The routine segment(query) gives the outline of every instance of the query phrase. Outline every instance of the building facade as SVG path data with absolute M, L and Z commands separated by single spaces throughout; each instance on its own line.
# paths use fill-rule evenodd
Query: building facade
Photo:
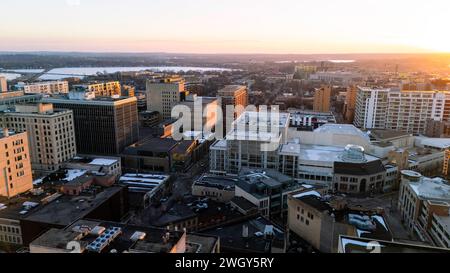
M 419 173 L 411 171 L 402 171 L 402 182 L 399 193 L 398 206 L 401 215 L 401 219 L 404 225 L 410 233 L 415 235 L 421 240 L 440 247 L 450 248 L 450 185 L 445 181 L 440 178 L 432 178 L 424 177 Z
M 217 95 L 220 99 L 222 109 L 223 121 L 223 131 L 226 135 L 228 128 L 230 128 L 233 121 L 239 117 L 243 113 L 245 108 L 248 104 L 248 96 L 247 87 L 242 85 L 229 85 L 217 91 Z M 227 105 L 233 106 L 235 108 L 235 112 L 227 113 L 226 108 Z
M 330 110 L 331 88 L 332 90 L 331 86 L 323 86 L 322 88 L 316 89 L 314 94 L 313 109 L 316 112 L 329 112 Z
M 33 188 L 31 167 L 28 142 L 27 133 L 17 133 L 11 132 L 7 129 L 2 129 L 0 141 L 0 166 L 2 173 L 0 180 L 0 196 L 10 198 L 27 191 Z
M 185 92 L 185 81 L 180 77 L 171 77 L 157 80 L 147 80 L 146 87 L 147 111 L 156 111 L 161 113 L 163 119 L 167 119 L 171 118 L 171 112 L 173 107 L 180 102 L 181 98 L 181 93 Z
M 138 141 L 138 124 L 137 101 L 136 97 L 119 98 L 105 97 L 92 99 L 79 99 L 81 100 L 62 98 L 45 98 L 43 102 L 53 103 L 54 107 L 58 109 L 72 109 L 74 122 L 76 145 L 79 154 L 118 155 L 127 146 Z
M 120 82 L 116 81 L 110 81 L 112 82 L 97 83 L 93 83 L 82 85 L 74 85 L 72 89 L 76 90 L 95 93 L 95 96 L 104 96 L 108 97 L 113 96 L 120 96 L 121 94 L 121 86 Z
M 53 94 L 68 93 L 69 91 L 69 86 L 67 81 L 49 81 L 47 82 L 39 82 L 27 84 L 24 87 L 24 91 L 27 95 L 29 93 L 33 94 L 37 93 L 44 94 Z
M 28 136 L 28 142 L 30 145 L 30 158 L 34 170 L 46 172 L 51 172 L 59 169 L 62 163 L 74 157 L 77 152 L 75 138 L 73 115 L 72 110 L 54 110 L 52 104 L 46 104 L 40 103 L 38 104 L 16 105 L 13 111 L 8 111 L 0 114 L 0 123 L 4 126 L 8 126 L 18 132 L 27 132 Z
M 389 129 L 413 133 L 425 133 L 428 119 L 439 121 L 446 120 L 444 113 L 450 110 L 445 108 L 446 101 L 450 99 L 450 93 L 441 91 L 405 91 L 386 89 L 359 87 L 356 99 L 355 117 L 354 122 L 355 126 L 365 129 Z

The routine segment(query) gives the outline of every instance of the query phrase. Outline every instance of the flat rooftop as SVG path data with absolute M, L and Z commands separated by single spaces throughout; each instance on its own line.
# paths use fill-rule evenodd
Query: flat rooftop
M 28 217 L 24 218 L 29 221 L 39 222 L 66 226 L 81 218 L 83 218 L 96 208 L 123 189 L 122 187 L 115 186 L 113 187 L 105 188 L 94 195 L 88 195 L 70 196 L 64 195 L 32 212 Z
M 300 144 L 300 160 L 309 161 L 333 162 L 343 162 L 342 156 L 344 152 L 344 147 L 327 146 L 323 145 L 318 145 Z M 379 158 L 366 154 L 365 153 L 366 162 L 374 161 L 379 159 Z
M 284 231 L 273 223 L 266 219 L 260 216 L 241 221 L 202 232 L 202 234 L 214 235 L 215 236 L 220 236 L 221 252 L 235 253 L 248 252 L 265 253 L 270 252 L 270 245 L 281 247 L 284 241 Z M 243 226 L 248 226 L 248 237 L 243 237 Z M 269 231 L 272 235 L 269 239 L 265 239 L 264 232 Z
M 386 241 L 376 240 L 379 245 L 379 253 L 446 253 L 450 253 L 449 249 L 440 248 L 418 245 L 395 242 L 390 241 Z M 341 247 L 340 251 L 343 253 L 371 253 L 374 249 L 373 243 L 373 239 L 360 238 L 349 236 L 343 236 L 341 235 L 339 239 L 339 243 Z
M 450 201 L 450 185 L 440 178 L 434 178 L 422 177 L 419 182 L 409 182 L 409 185 L 412 189 L 420 198 L 427 199 Z
M 237 178 L 226 177 L 222 176 L 218 176 L 205 174 L 196 181 L 195 180 L 194 185 L 198 186 L 213 187 L 220 189 L 224 189 L 233 190 L 234 192 L 234 187 L 238 180 Z

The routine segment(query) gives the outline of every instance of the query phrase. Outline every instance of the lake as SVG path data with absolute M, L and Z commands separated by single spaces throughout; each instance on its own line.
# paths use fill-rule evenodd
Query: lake
M 44 80 L 56 80 L 69 77 L 76 75 L 75 77 L 80 77 L 85 76 L 94 75 L 98 73 L 111 73 L 131 71 L 137 71 L 150 70 L 156 72 L 168 71 L 177 73 L 178 72 L 196 71 L 201 72 L 216 72 L 231 71 L 232 69 L 212 67 L 195 67 L 173 66 L 151 66 L 149 67 L 76 67 L 54 68 L 47 72 L 51 74 L 46 74 L 42 75 L 39 79 Z M 44 71 L 43 69 L 12 69 L 9 71 L 26 72 L 32 72 L 38 73 Z M 19 77 L 21 74 L 5 73 L 0 73 L 0 75 L 4 75 L 8 80 L 12 80 Z M 52 75 L 52 73 L 57 74 L 59 75 Z

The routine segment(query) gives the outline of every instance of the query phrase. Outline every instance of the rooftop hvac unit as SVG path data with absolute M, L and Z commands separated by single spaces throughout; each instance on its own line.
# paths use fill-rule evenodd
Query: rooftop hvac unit
M 99 253 L 106 247 L 117 237 L 122 233 L 121 228 L 117 227 L 111 227 L 107 229 L 97 238 L 97 239 L 90 243 L 87 247 L 88 250 Z

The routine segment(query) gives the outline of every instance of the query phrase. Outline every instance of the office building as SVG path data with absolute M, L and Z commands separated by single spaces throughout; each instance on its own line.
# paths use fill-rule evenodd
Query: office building
M 219 107 L 220 107 L 218 98 L 212 97 L 203 97 L 193 94 L 187 96 L 185 100 L 176 105 L 180 105 L 187 106 L 190 110 L 191 116 L 191 120 L 190 131 L 212 132 L 217 122 L 217 112 Z M 183 128 L 184 131 L 188 131 L 187 128 Z
M 25 84 L 23 88 L 24 88 L 24 92 L 27 94 L 44 94 L 49 95 L 53 94 L 68 93 L 69 91 L 69 86 L 67 81 L 49 81 L 45 82 L 40 82 Z
M 225 139 L 218 140 L 211 145 L 210 150 L 210 172 L 217 174 L 230 174 L 237 175 L 242 167 L 257 168 L 265 168 L 277 170 L 279 165 L 278 149 L 280 145 L 286 143 L 289 124 L 289 113 L 281 113 L 277 114 L 270 112 L 244 112 L 233 124 L 233 129 L 226 135 Z
M 27 191 L 33 188 L 31 166 L 30 162 L 29 147 L 27 133 L 15 133 L 14 131 L 10 131 L 4 127 L 4 128 L 0 134 L 0 166 L 2 173 L 0 180 L 0 196 L 10 198 Z
M 77 152 L 75 140 L 75 136 L 73 114 L 71 110 L 60 109 L 54 109 L 52 104 L 37 103 L 39 104 L 18 104 L 14 106 L 7 111 L 0 113 L 0 123 L 4 126 L 8 126 L 18 132 L 27 132 L 28 136 L 28 142 L 30 145 L 30 157 L 33 170 L 45 172 L 53 171 L 59 169 L 62 163 L 74 157 Z
M 229 85 L 217 91 L 217 97 L 220 98 L 221 108 L 222 106 L 223 124 L 223 132 L 224 134 L 228 133 L 227 129 L 231 128 L 231 124 L 243 113 L 248 104 L 248 100 L 247 87 L 242 85 Z M 227 106 L 232 106 L 235 108 L 235 112 L 226 113 L 228 112 L 226 110 Z M 241 109 L 236 108 L 239 106 Z
M 415 235 L 422 241 L 427 242 L 435 246 L 446 248 L 450 248 L 450 184 L 441 178 L 431 178 L 425 177 L 415 171 L 404 170 L 402 173 L 402 181 L 399 194 L 398 207 L 401 215 L 401 219 L 407 229 L 410 233 Z
M 237 182 L 235 186 L 235 197 L 242 197 L 257 206 L 262 216 L 269 217 L 277 216 L 282 217 L 284 212 L 287 211 L 287 195 L 300 189 L 301 189 L 301 185 L 296 182 L 293 178 L 282 174 L 276 171 L 267 169 L 251 169 L 243 168 L 239 174 Z
M 183 95 L 185 91 L 185 82 L 183 78 L 176 76 L 172 77 L 167 77 L 162 79 L 152 80 L 147 80 L 146 87 L 147 111 L 156 111 L 161 113 L 163 119 L 167 119 L 171 118 L 172 108 L 181 101 Z
M 313 111 L 318 112 L 329 112 L 330 110 L 331 91 L 332 87 L 330 86 L 323 86 L 323 87 L 316 89 L 314 93 Z
M 121 96 L 121 86 L 120 82 L 116 81 L 110 81 L 112 82 L 96 83 L 92 83 L 79 85 L 75 85 L 74 84 L 73 89 L 77 91 L 92 92 L 98 97 L 103 96 L 107 97 L 114 96 Z
M 117 155 L 121 153 L 124 148 L 138 140 L 138 114 L 137 112 L 136 97 L 117 98 L 109 97 L 101 97 L 90 99 L 69 99 L 66 97 L 55 97 L 51 98 L 44 98 L 42 102 L 52 103 L 56 109 L 67 109 L 72 110 L 73 114 L 75 133 L 76 145 L 78 153 L 82 154 L 103 155 Z

